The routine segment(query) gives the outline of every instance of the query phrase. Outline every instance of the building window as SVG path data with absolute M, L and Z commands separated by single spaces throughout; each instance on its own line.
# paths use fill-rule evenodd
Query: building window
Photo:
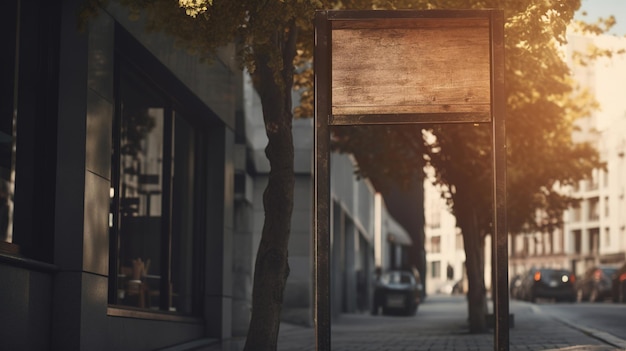
M 52 262 L 54 242 L 53 230 L 55 217 L 56 165 L 57 138 L 56 134 L 58 117 L 60 12 L 61 8 L 57 3 L 41 0 L 28 1 L 9 0 L 3 3 L 3 9 L 0 13 L 0 38 L 3 45 L 3 52 L 0 56 L 0 252 L 14 254 L 45 262 Z
M 17 115 L 16 97 L 17 99 L 16 83 L 18 40 L 17 24 L 18 12 L 18 0 L 10 0 L 4 5 L 8 7 L 1 15 L 3 29 L 0 33 L 6 52 L 0 58 L 0 109 L 0 241 L 8 243 L 13 242 L 12 223 L 13 219 L 12 210 L 13 206 L 14 168 L 14 149 L 15 143 L 14 120 Z
M 597 190 L 599 187 L 599 179 L 600 175 L 599 174 L 600 170 L 596 169 L 595 168 L 592 172 L 592 176 L 588 181 L 588 185 L 587 190 L 591 191 L 593 190 Z
M 590 198 L 588 201 L 588 220 L 593 221 L 595 221 L 599 220 L 600 209 L 599 208 L 599 199 L 597 198 Z
M 562 253 L 564 248 L 563 247 L 563 232 L 559 230 L 553 232 L 552 243 L 552 253 L 556 254 L 558 253 Z
M 598 254 L 599 250 L 599 228 L 589 229 L 589 253 L 594 254 Z
M 435 261 L 431 262 L 431 277 L 434 278 L 440 278 L 441 276 L 441 262 L 439 261 Z
M 522 248 L 523 246 L 522 252 L 524 256 L 528 256 L 530 254 L 529 241 L 528 236 L 524 235 L 523 240 Z
M 576 202 L 571 209 L 571 214 L 572 214 L 571 218 L 573 222 L 580 222 L 582 219 L 582 212 L 581 207 L 579 202 Z
M 430 228 L 436 229 L 441 227 L 441 218 L 442 214 L 441 209 L 441 205 L 439 201 L 433 201 L 433 203 L 430 209 L 430 217 L 429 224 Z M 438 197 L 437 200 L 439 200 Z
M 610 227 L 606 227 L 604 231 L 605 233 L 604 237 L 604 241 L 603 246 L 608 247 L 611 245 Z
M 610 213 L 609 198 L 608 196 L 604 198 L 604 214 L 605 218 L 608 218 Z
M 202 159 L 200 129 L 189 121 L 186 116 L 166 93 L 149 84 L 147 80 L 124 62 L 119 65 L 113 150 L 110 225 L 112 241 L 111 246 L 111 266 L 115 279 L 110 280 L 109 299 L 112 304 L 192 314 L 194 297 L 194 257 L 198 256 L 194 249 L 197 239 L 194 233 L 201 232 L 202 225 L 197 212 L 202 206 L 200 194 L 202 185 L 196 180 L 203 179 L 198 160 Z
M 538 254 L 543 255 L 545 255 L 550 254 L 551 246 L 551 237 L 550 233 L 540 233 L 538 239 Z
M 441 236 L 435 236 L 431 237 L 431 253 L 440 253 L 441 251 Z
M 456 249 L 459 250 L 463 250 L 464 248 L 463 236 L 458 227 L 456 229 L 456 236 L 455 234 L 456 240 Z
M 574 253 L 579 254 L 583 253 L 582 252 L 582 234 L 581 230 L 575 230 L 571 233 L 573 234 L 574 244 Z

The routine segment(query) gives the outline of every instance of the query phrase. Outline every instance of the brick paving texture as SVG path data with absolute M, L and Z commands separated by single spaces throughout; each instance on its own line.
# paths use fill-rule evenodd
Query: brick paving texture
M 368 314 L 343 314 L 331 323 L 331 351 L 450 351 L 495 350 L 493 331 L 482 334 L 470 334 L 467 321 L 467 303 L 464 296 L 430 296 L 421 304 L 415 316 L 372 316 Z M 604 351 L 624 350 L 601 339 L 541 312 L 540 308 L 532 304 L 518 301 L 511 301 L 509 308 L 514 318 L 509 334 L 509 351 L 522 351 L 557 350 L 564 351 Z M 315 351 L 315 332 L 313 327 L 304 327 L 283 323 L 279 334 L 278 351 Z M 206 351 L 239 351 L 243 349 L 243 339 L 236 339 L 219 343 L 202 349 Z

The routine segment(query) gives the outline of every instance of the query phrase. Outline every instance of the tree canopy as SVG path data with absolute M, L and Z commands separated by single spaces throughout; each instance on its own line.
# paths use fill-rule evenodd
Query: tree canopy
M 592 96 L 581 90 L 577 90 L 563 53 L 563 46 L 567 41 L 567 30 L 580 6 L 580 1 L 490 1 L 451 0 L 447 1 L 414 1 L 414 7 L 422 8 L 460 9 L 465 8 L 498 8 L 504 10 L 505 24 L 505 71 L 507 167 L 507 222 L 510 233 L 517 233 L 523 230 L 549 230 L 561 224 L 563 212 L 573 201 L 561 192 L 563 186 L 572 184 L 590 175 L 592 169 L 603 166 L 594 145 L 573 143 L 572 135 L 578 119 L 589 116 L 597 106 Z M 470 330 L 476 332 L 486 331 L 484 316 L 486 312 L 484 272 L 484 237 L 492 233 L 493 198 L 492 193 L 492 155 L 491 130 L 488 125 L 434 125 L 429 126 L 370 128 L 337 129 L 336 146 L 339 150 L 354 153 L 359 163 L 359 170 L 365 177 L 380 178 L 420 171 L 424 163 L 433 166 L 436 182 L 450 190 L 446 195 L 464 238 L 469 286 L 468 298 L 469 304 Z M 381 150 L 399 157 L 407 157 L 406 145 L 411 145 L 414 153 L 407 158 L 410 162 L 400 163 L 393 157 L 377 157 Z M 581 27 L 588 32 L 601 33 L 603 24 L 610 27 L 611 20 Z M 375 151 L 363 140 L 377 140 Z M 543 218 L 537 220 L 536 213 L 541 213 Z M 399 148 L 400 152 L 385 150 Z M 428 137 L 420 140 L 422 133 Z

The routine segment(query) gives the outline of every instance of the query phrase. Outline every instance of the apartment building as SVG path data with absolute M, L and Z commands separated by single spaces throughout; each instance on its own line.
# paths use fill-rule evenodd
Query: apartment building
M 441 190 L 433 185 L 431 180 L 427 178 L 424 182 L 425 239 L 425 248 L 427 261 L 426 294 L 445 293 L 451 293 L 454 285 L 461 281 L 462 288 L 465 275 L 465 254 L 462 233 L 456 225 L 456 220 L 441 194 Z
M 571 189 L 571 195 L 581 201 L 565 213 L 564 222 L 564 250 L 569 254 L 569 266 L 576 274 L 580 274 L 593 265 L 618 265 L 626 261 L 626 210 L 624 196 L 625 181 L 624 176 L 624 154 L 626 143 L 624 135 L 626 131 L 626 105 L 619 87 L 626 77 L 626 58 L 621 55 L 617 55 L 609 59 L 605 58 L 586 66 L 572 65 L 574 75 L 583 87 L 594 93 L 601 108 L 581 124 L 581 130 L 575 137 L 579 140 L 589 141 L 597 145 L 601 158 L 606 164 L 606 169 L 595 169 L 588 179 L 581 182 Z M 606 35 L 593 37 L 577 35 L 569 36 L 568 52 L 583 51 L 591 44 L 606 48 L 623 47 L 626 43 L 626 39 Z
M 600 110 L 577 122 L 579 129 L 573 133 L 574 142 L 588 142 L 596 146 L 602 159 L 606 164 L 606 169 L 594 169 L 589 177 L 570 188 L 562 189 L 580 202 L 564 212 L 563 226 L 551 232 L 526 232 L 511 234 L 509 238 L 509 277 L 521 273 L 532 267 L 549 267 L 570 269 L 579 276 L 588 268 L 595 265 L 618 265 L 625 261 L 626 245 L 624 191 L 626 180 L 623 176 L 624 162 L 626 106 L 619 86 L 626 78 L 626 58 L 618 55 L 610 59 L 601 59 L 586 65 L 575 64 L 571 59 L 575 52 L 586 52 L 591 45 L 608 48 L 622 46 L 626 43 L 625 39 L 609 36 L 588 36 L 569 34 L 568 45 L 565 51 L 574 77 L 581 88 L 593 93 L 600 104 Z M 541 213 L 537 213 L 537 220 L 541 220 Z

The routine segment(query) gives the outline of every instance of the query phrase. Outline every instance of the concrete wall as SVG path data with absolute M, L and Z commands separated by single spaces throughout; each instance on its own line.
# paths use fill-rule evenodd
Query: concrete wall
M 50 321 L 52 317 L 52 299 L 51 292 L 53 288 L 53 272 L 54 267 L 36 262 L 30 262 L 24 266 L 24 261 L 17 267 L 15 262 L 7 262 L 3 260 L 0 264 L 0 278 L 3 283 L 3 287 L 0 291 L 0 311 L 2 311 L 2 318 L 0 318 L 0 336 L 2 340 L 2 348 L 8 350 L 44 350 L 48 349 L 51 337 L 50 332 Z
M 52 211 L 56 217 L 49 234 L 54 237 L 54 258 L 52 262 L 44 263 L 21 258 L 3 257 L 0 261 L 0 280 L 6 283 L 1 291 L 0 307 L 4 322 L 11 321 L 0 333 L 3 345 L 11 349 L 99 350 L 151 350 L 202 338 L 225 338 L 231 336 L 232 280 L 231 268 L 234 226 L 233 213 L 233 158 L 235 107 L 233 61 L 221 60 L 210 66 L 174 47 L 173 40 L 156 33 L 146 34 L 140 22 L 129 22 L 125 11 L 113 5 L 90 22 L 86 32 L 77 31 L 76 16 L 83 0 L 61 1 L 61 16 L 58 118 L 56 154 L 56 169 L 47 170 L 56 173 L 56 202 Z M 205 236 L 204 268 L 203 309 L 199 318 L 178 319 L 149 313 L 130 315 L 108 306 L 109 249 L 109 195 L 111 168 L 111 140 L 114 111 L 114 82 L 115 50 L 120 29 L 128 31 L 129 45 L 146 54 L 151 60 L 138 62 L 146 71 L 158 67 L 151 77 L 158 81 L 162 72 L 178 78 L 191 92 L 187 97 L 201 101 L 213 126 L 207 137 L 208 162 L 210 170 L 207 180 L 207 210 L 203 217 L 208 221 Z M 138 60 L 134 51 L 125 53 Z M 134 39 L 149 49 L 133 44 Z

